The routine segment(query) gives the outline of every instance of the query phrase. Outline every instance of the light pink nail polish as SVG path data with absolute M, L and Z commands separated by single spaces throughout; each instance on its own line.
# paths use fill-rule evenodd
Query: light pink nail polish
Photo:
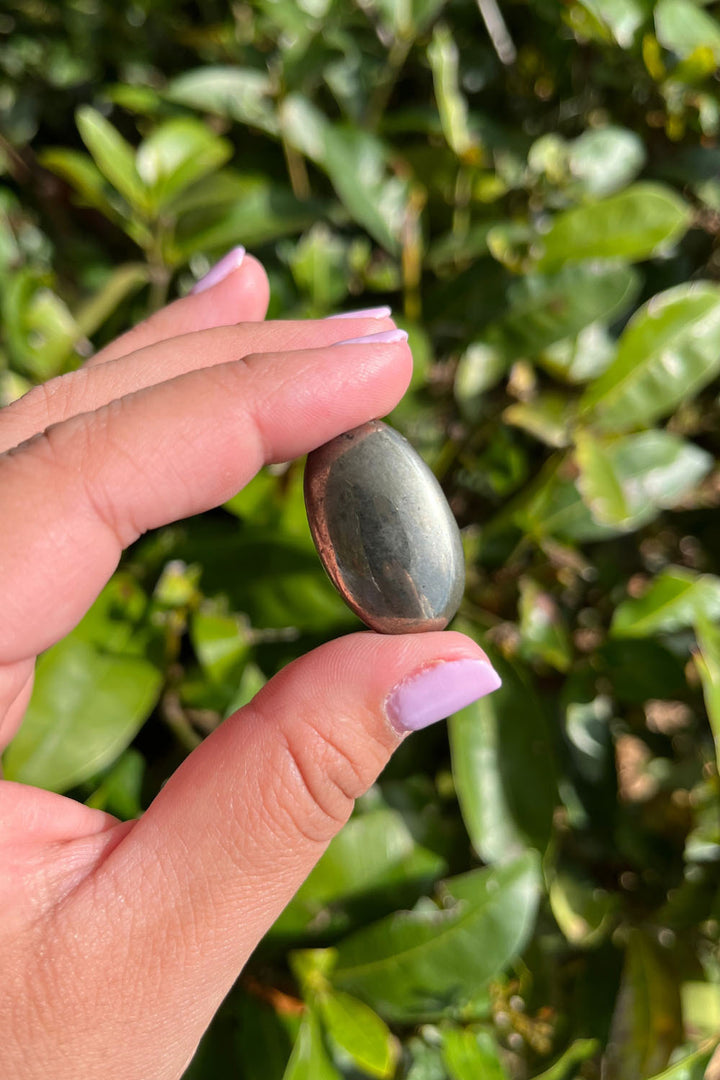
M 408 335 L 406 331 L 399 329 L 392 329 L 394 330 L 380 332 L 359 337 L 344 340 L 333 343 L 335 345 L 340 345 L 374 343 L 396 343 L 408 341 Z
M 244 246 L 238 245 L 225 254 L 202 278 L 197 281 L 190 291 L 193 295 L 203 292 L 219 283 L 235 270 L 241 266 L 246 252 Z
M 359 309 L 354 311 L 342 312 L 327 316 L 327 320 L 336 319 L 363 318 L 373 318 L 378 319 L 390 317 L 392 313 L 390 306 L 379 306 L 374 308 Z
M 405 679 L 392 690 L 386 701 L 386 713 L 395 727 L 402 732 L 417 731 L 446 718 L 478 699 L 498 689 L 501 685 L 501 678 L 487 661 L 470 659 L 440 662 L 421 670 Z

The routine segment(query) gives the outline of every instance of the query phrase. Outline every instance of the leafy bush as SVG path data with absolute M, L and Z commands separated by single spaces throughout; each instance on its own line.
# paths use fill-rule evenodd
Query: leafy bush
M 0 404 L 42 379 L 75 367 L 89 351 L 191 284 L 229 245 L 242 241 L 263 259 L 273 283 L 272 317 L 300 317 L 388 301 L 409 331 L 417 366 L 413 386 L 391 420 L 413 440 L 441 478 L 465 534 L 469 588 L 456 625 L 484 643 L 505 679 L 502 690 L 450 719 L 449 732 L 429 730 L 407 742 L 265 940 L 219 1014 L 186 1075 L 197 1080 L 231 1068 L 248 1080 L 375 1076 L 410 1080 L 636 1078 L 700 1080 L 720 1029 L 720 627 L 719 437 L 720 297 L 717 276 L 720 25 L 701 0 L 514 0 L 498 11 L 493 0 L 264 0 L 254 5 L 191 4 L 68 0 L 53 6 L 14 0 L 1 14 Z M 7 777 L 68 793 L 125 818 L 138 814 L 183 756 L 290 658 L 357 625 L 324 578 L 308 536 L 298 463 L 265 471 L 223 509 L 141 540 L 78 629 L 41 658 L 28 720 L 3 760 Z

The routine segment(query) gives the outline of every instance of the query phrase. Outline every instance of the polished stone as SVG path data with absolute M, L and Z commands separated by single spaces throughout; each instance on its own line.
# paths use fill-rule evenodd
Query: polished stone
M 312 535 L 326 571 L 346 602 L 369 627 L 383 633 L 404 633 L 443 629 L 456 612 L 464 592 L 464 558 L 458 527 L 437 479 L 407 440 L 381 421 L 372 421 L 343 434 L 309 454 L 305 474 L 305 501 Z

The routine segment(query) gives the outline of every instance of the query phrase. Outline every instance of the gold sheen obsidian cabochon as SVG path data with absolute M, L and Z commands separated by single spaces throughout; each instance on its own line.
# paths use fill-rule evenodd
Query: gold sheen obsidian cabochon
M 309 454 L 305 472 L 305 502 L 312 535 L 324 568 L 347 604 L 371 628 L 383 633 L 407 633 L 443 629 L 458 609 L 464 590 L 464 556 L 458 527 L 437 479 L 409 442 L 395 430 L 381 421 L 371 421 L 343 434 Z

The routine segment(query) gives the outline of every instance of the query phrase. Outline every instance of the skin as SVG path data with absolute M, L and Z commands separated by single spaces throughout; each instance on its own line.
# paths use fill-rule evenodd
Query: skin
M 218 728 L 177 770 L 140 820 L 125 823 L 62 796 L 0 780 L 0 1040 L 4 1075 L 22 1080 L 77 1080 L 77 1076 L 111 1076 L 116 1080 L 167 1080 L 181 1076 L 211 1018 L 260 939 L 281 912 L 402 739 L 387 720 L 383 705 L 394 685 L 432 662 L 484 656 L 475 643 L 459 634 L 448 632 L 391 637 L 360 632 L 325 645 L 287 666 L 245 707 Z M 394 407 L 410 382 L 411 356 L 406 344 L 332 346 L 336 341 L 393 328 L 390 318 L 264 323 L 269 284 L 260 263 L 248 256 L 239 269 L 203 293 L 176 301 L 93 357 L 83 369 L 35 389 L 0 415 L 0 751 L 14 737 L 30 697 L 35 657 L 75 626 L 116 568 L 122 549 L 148 530 L 209 509 L 231 497 L 266 463 L 289 460 Z

